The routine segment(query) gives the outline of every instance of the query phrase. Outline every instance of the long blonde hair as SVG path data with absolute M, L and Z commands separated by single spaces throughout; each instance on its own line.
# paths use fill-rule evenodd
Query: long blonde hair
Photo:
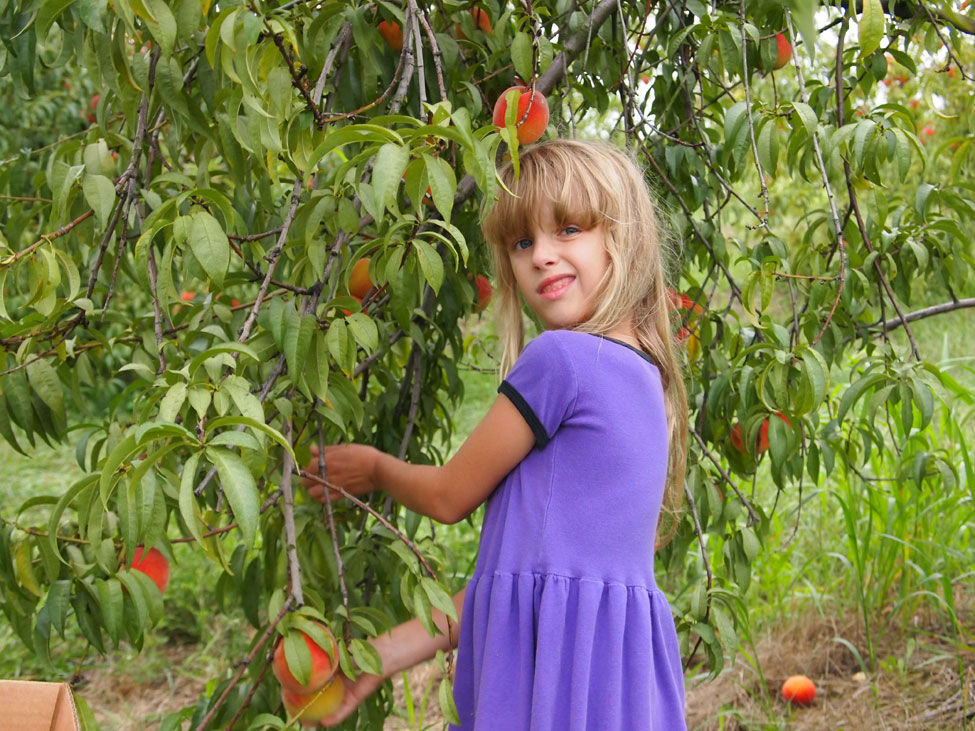
M 650 190 L 637 164 L 619 149 L 608 144 L 559 138 L 519 150 L 520 173 L 518 179 L 510 162 L 499 171 L 500 180 L 513 195 L 502 190 L 482 223 L 483 233 L 490 246 L 497 280 L 497 308 L 502 344 L 501 378 L 507 374 L 525 345 L 522 305 L 507 251 L 508 242 L 534 231 L 547 204 L 551 204 L 557 224 L 572 224 L 587 229 L 604 226 L 610 264 L 594 295 L 594 308 L 590 318 L 570 329 L 605 335 L 630 320 L 641 348 L 659 368 L 665 396 L 669 451 L 668 473 L 661 527 L 667 520 L 667 528 L 658 530 L 658 543 L 667 542 L 678 526 L 685 477 L 688 431 L 688 408 L 682 370 L 668 306 L 666 274 L 669 243 L 664 236 Z

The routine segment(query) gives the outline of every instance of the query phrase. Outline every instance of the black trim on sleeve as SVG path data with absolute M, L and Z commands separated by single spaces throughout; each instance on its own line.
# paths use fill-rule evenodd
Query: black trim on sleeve
M 539 449 L 544 448 L 550 440 L 550 438 L 538 417 L 532 408 L 520 393 L 507 381 L 503 381 L 498 388 L 498 392 L 503 394 L 509 398 L 521 414 L 529 426 L 535 437 L 536 443 Z

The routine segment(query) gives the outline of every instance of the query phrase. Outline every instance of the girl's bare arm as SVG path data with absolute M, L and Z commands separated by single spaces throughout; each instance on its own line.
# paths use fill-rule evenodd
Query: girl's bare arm
M 454 523 L 466 517 L 484 501 L 507 474 L 529 453 L 536 440 L 523 416 L 506 396 L 499 395 L 485 416 L 453 457 L 443 466 L 410 464 L 365 445 L 351 444 L 326 447 L 325 458 L 328 481 L 358 496 L 380 488 L 409 509 L 444 523 Z M 340 495 L 321 486 L 306 477 L 304 481 L 310 496 L 320 501 L 340 499 Z M 310 474 L 317 474 L 318 451 L 313 445 L 311 463 L 307 469 Z
M 437 651 L 458 646 L 459 622 L 452 622 L 448 625 L 446 616 L 438 610 L 433 610 L 434 622 L 443 634 L 432 637 L 415 618 L 397 626 L 388 633 L 370 640 L 382 659 L 383 675 L 361 675 L 353 682 L 341 676 L 337 682 L 346 682 L 346 692 L 342 704 L 333 714 L 321 722 L 327 726 L 337 724 L 349 716 L 365 699 L 379 688 L 385 680 L 405 670 L 434 657 Z M 462 613 L 466 589 L 453 596 L 453 601 L 458 618 Z

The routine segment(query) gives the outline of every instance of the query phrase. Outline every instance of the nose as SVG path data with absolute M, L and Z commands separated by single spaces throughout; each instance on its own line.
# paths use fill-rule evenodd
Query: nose
M 532 263 L 538 268 L 545 268 L 557 262 L 558 254 L 556 243 L 549 234 L 541 233 L 534 236 L 532 247 Z

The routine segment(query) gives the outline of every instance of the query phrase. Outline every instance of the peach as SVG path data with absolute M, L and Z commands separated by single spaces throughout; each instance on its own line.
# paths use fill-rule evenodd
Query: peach
M 333 664 L 329 653 L 306 634 L 299 629 L 299 633 L 304 640 L 311 654 L 311 670 L 307 683 L 303 684 L 292 674 L 286 658 L 283 639 L 279 640 L 273 655 L 272 669 L 282 688 L 297 694 L 307 694 L 316 692 L 330 681 L 334 673 Z M 327 628 L 319 623 L 315 623 L 327 633 L 332 643 L 332 657 L 336 652 L 335 642 Z
M 352 296 L 361 300 L 370 290 L 374 285 L 369 274 L 369 269 L 370 259 L 367 257 L 357 260 L 351 270 L 349 280 L 349 291 Z
M 541 92 L 536 90 L 533 96 L 529 88 L 522 86 L 511 86 L 498 98 L 493 111 L 493 122 L 499 128 L 505 126 L 505 120 L 509 99 L 514 97 L 515 92 L 520 92 L 517 111 L 517 137 L 519 144 L 529 144 L 538 140 L 544 133 L 549 120 L 549 110 L 546 98 Z
M 298 694 L 283 688 L 281 694 L 284 706 L 289 717 L 297 720 L 306 726 L 317 726 L 321 721 L 334 713 L 342 704 L 345 694 L 345 685 L 341 677 L 336 677 L 327 683 L 318 691 L 307 694 Z
M 781 693 L 783 698 L 793 704 L 806 705 L 811 704 L 815 697 L 816 692 L 814 683 L 811 679 L 804 675 L 796 675 L 788 678 L 783 685 Z
M 384 20 L 379 23 L 377 28 L 388 44 L 394 51 L 402 51 L 403 45 L 403 34 L 402 29 L 398 22 L 394 21 L 388 21 Z
M 480 313 L 489 305 L 493 295 L 493 288 L 488 278 L 481 274 L 478 274 L 474 281 L 475 287 L 477 291 L 477 298 L 474 311 L 476 313 Z
M 170 578 L 170 566 L 168 560 L 155 548 L 150 548 L 147 552 L 141 546 L 136 548 L 130 568 L 146 574 L 156 585 L 161 593 L 165 591 Z
M 780 69 L 790 62 L 794 50 L 783 32 L 776 35 L 777 51 L 776 63 L 772 66 L 776 70 Z

